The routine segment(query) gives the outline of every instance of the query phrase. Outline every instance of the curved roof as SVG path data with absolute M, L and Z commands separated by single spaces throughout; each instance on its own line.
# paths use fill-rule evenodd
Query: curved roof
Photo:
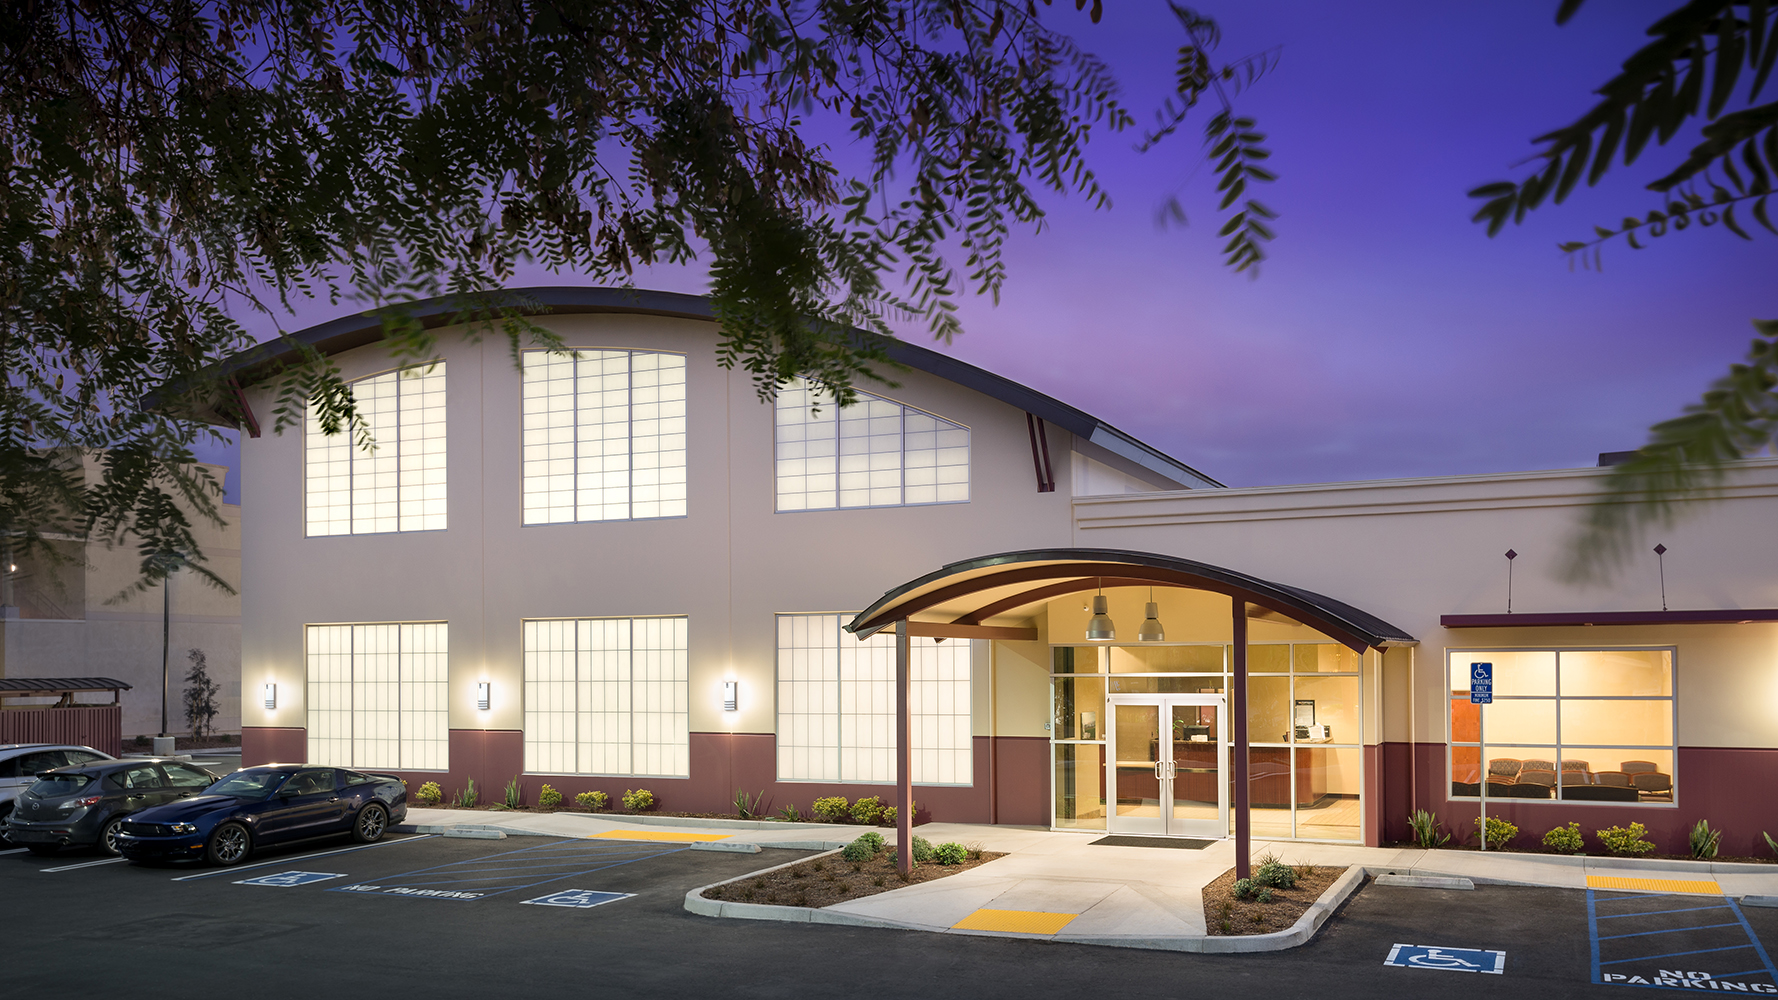
M 1418 642 L 1403 630 L 1347 604 L 1313 592 L 1256 578 L 1247 574 L 1201 562 L 1152 553 L 1110 549 L 1064 548 L 1015 551 L 955 562 L 889 591 L 845 627 L 863 639 L 901 620 L 924 614 L 940 616 L 952 624 L 976 625 L 994 616 L 1052 598 L 1105 586 L 1166 585 L 1223 593 L 1306 625 L 1356 650 Z
M 1155 448 L 1070 405 L 1028 387 L 936 351 L 892 338 L 880 338 L 890 359 L 982 393 L 1027 412 L 1188 488 L 1215 488 L 1223 485 Z M 716 321 L 708 297 L 678 293 L 597 286 L 539 286 L 513 289 L 488 297 L 491 305 L 516 307 L 540 315 L 591 313 L 628 313 Z M 369 312 L 342 317 L 248 349 L 224 361 L 219 375 L 232 376 L 244 386 L 301 357 L 294 341 L 328 355 L 375 343 L 383 338 L 381 319 Z M 413 317 L 429 328 L 449 325 L 461 314 L 462 304 L 448 295 L 405 304 Z M 877 335 L 855 329 L 855 336 L 874 339 Z

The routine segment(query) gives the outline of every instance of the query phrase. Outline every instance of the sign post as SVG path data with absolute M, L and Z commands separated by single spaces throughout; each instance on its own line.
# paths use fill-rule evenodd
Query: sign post
M 1492 703 L 1493 664 L 1489 662 L 1472 662 L 1469 669 L 1470 683 L 1470 700 L 1473 705 L 1486 705 Z M 1485 852 L 1487 848 L 1486 835 L 1486 792 L 1489 774 L 1488 762 L 1485 758 L 1486 743 L 1481 720 L 1481 713 L 1478 709 L 1478 743 L 1483 751 L 1479 755 L 1478 791 L 1480 802 L 1480 815 L 1478 829 L 1481 850 Z

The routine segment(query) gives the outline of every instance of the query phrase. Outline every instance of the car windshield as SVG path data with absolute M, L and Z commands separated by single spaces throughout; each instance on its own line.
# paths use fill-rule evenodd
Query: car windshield
M 241 771 L 230 775 L 207 788 L 204 794 L 223 795 L 254 799 L 265 798 L 283 782 L 287 775 L 281 771 Z
M 47 799 L 73 795 L 93 782 L 93 775 L 74 773 L 72 774 L 55 774 L 39 778 L 29 789 L 30 793 L 39 798 Z

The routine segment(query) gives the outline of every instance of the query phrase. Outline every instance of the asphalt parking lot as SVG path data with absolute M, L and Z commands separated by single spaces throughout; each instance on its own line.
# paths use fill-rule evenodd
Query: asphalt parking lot
M 496 842 L 407 835 L 366 847 L 330 842 L 256 856 L 240 868 L 144 867 L 88 854 L 0 854 L 0 938 L 7 950 L 6 993 L 34 997 L 86 997 L 113 991 L 151 1000 L 251 989 L 257 997 L 305 997 L 342 990 L 421 991 L 430 996 L 580 996 L 593 989 L 611 996 L 680 997 L 702 992 L 749 998 L 804 993 L 898 997 L 1033 997 L 1106 992 L 1135 997 L 1187 997 L 1219 990 L 1287 997 L 1348 998 L 1457 992 L 1479 997 L 1610 997 L 1631 989 L 1777 993 L 1768 956 L 1778 937 L 1778 910 L 1733 908 L 1722 898 L 1486 886 L 1472 892 L 1367 886 L 1308 945 L 1291 951 L 1251 956 L 1204 956 L 1056 944 L 1042 941 L 701 918 L 682 911 L 687 889 L 800 857 L 787 850 L 748 855 L 693 851 L 672 843 L 518 837 Z M 1501 973 L 1459 973 L 1461 951 L 1420 952 L 1417 968 L 1384 965 L 1397 945 L 1504 951 Z M 1662 971 L 1690 979 L 1655 984 Z

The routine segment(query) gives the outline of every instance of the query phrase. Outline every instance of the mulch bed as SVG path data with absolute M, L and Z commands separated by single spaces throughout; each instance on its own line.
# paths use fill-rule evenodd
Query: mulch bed
M 1606 851 L 1589 851 L 1574 855 L 1569 852 L 1531 846 L 1519 847 L 1510 845 L 1503 847 L 1490 847 L 1488 853 L 1514 854 L 1540 856 L 1556 855 L 1588 857 L 1604 859 L 1700 861 L 1770 865 L 1778 864 L 1778 859 L 1770 856 L 1740 856 L 1722 855 L 1709 859 L 1696 859 L 1689 854 L 1663 853 L 1651 853 L 1643 855 L 1613 855 Z M 1443 850 L 1481 852 L 1476 844 L 1462 844 L 1450 843 L 1436 849 Z M 1387 847 L 1406 849 L 1418 849 L 1418 845 L 1411 842 L 1400 842 L 1383 845 Z
M 1298 865 L 1296 886 L 1288 890 L 1274 888 L 1270 903 L 1261 903 L 1252 898 L 1235 899 L 1231 891 L 1237 879 L 1233 867 L 1205 887 L 1202 894 L 1208 934 L 1214 936 L 1231 936 L 1272 933 L 1285 930 L 1292 926 L 1347 869 L 1339 866 L 1314 866 Z
M 1005 855 L 999 852 L 972 852 L 971 858 L 951 867 L 929 862 L 917 865 L 906 882 L 889 859 L 889 852 L 883 850 L 870 860 L 862 863 L 845 862 L 837 853 L 710 888 L 703 893 L 706 899 L 788 906 L 822 907 L 942 878 L 975 868 Z

